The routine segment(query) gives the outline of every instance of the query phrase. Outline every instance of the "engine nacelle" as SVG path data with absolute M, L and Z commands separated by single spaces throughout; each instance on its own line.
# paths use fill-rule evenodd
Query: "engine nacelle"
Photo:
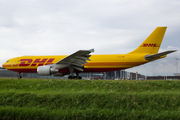
M 60 71 L 57 69 L 55 69 L 50 66 L 39 66 L 37 69 L 37 73 L 41 76 L 47 76 L 51 75 L 55 73 L 58 73 Z

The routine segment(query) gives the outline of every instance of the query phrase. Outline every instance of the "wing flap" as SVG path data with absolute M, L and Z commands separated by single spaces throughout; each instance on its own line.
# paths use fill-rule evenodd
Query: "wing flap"
M 177 51 L 175 50 L 171 50 L 167 51 L 159 53 L 152 55 L 146 55 L 145 58 L 146 60 L 150 60 L 163 56 L 171 53 Z
M 54 67 L 57 69 L 61 69 L 66 67 L 67 68 L 71 68 L 81 71 L 83 71 L 83 65 L 84 65 L 88 62 L 86 61 L 90 61 L 89 57 L 92 55 L 88 55 L 92 52 L 94 52 L 94 49 L 89 49 L 91 50 L 80 50 L 68 56 L 54 64 Z

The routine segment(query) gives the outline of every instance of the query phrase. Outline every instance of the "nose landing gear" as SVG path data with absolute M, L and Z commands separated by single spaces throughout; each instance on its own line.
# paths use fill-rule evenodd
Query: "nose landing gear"
M 18 76 L 18 79 L 21 79 L 22 77 L 20 72 L 17 72 Z

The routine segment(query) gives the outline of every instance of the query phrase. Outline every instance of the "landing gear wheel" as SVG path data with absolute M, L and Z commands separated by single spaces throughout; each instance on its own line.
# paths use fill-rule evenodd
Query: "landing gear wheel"
M 82 77 L 80 76 L 69 76 L 68 79 L 82 79 Z
M 23 77 L 20 75 L 18 75 L 18 79 L 21 79 Z
M 77 79 L 82 79 L 82 77 L 80 76 L 78 76 Z
M 18 79 L 21 79 L 22 77 L 20 72 L 16 73 L 18 74 Z
M 76 79 L 82 79 L 82 77 L 78 75 L 80 74 L 78 73 L 76 73 Z
M 69 76 L 68 79 L 74 79 L 76 77 L 72 76 Z

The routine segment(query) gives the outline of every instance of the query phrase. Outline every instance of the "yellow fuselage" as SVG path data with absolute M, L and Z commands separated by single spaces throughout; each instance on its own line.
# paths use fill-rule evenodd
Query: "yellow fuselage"
M 92 61 L 88 61 L 88 63 L 84 65 L 84 71 L 82 72 L 105 72 L 119 70 L 129 68 L 143 64 L 148 62 L 150 61 L 145 60 L 144 56 L 146 55 L 144 54 L 113 54 L 111 55 L 91 55 L 90 60 Z M 9 60 L 3 64 L 3 67 L 10 70 L 18 72 L 37 72 L 37 67 L 40 66 L 46 65 L 53 64 L 57 62 L 66 57 L 68 56 L 66 55 L 59 55 L 57 56 L 27 56 L 17 57 Z M 69 70 L 67 69 L 61 69 L 60 72 L 63 73 L 69 73 Z

